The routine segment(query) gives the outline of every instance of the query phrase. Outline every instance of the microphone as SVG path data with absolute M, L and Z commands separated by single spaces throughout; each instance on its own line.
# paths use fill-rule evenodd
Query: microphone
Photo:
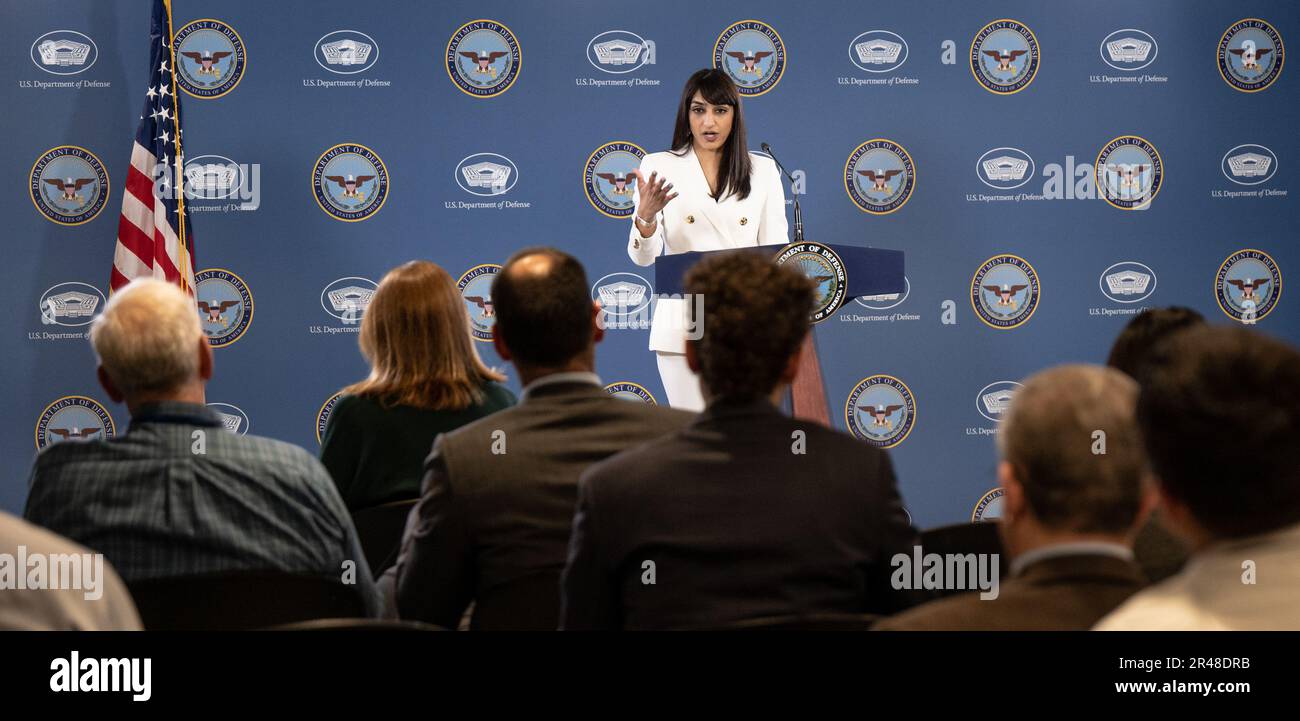
M 760 144 L 761 149 L 771 157 L 782 174 L 791 181 L 791 194 L 793 198 L 794 210 L 794 242 L 804 242 L 802 216 L 798 196 L 793 189 L 794 178 L 784 168 L 773 152 L 770 145 L 765 142 Z

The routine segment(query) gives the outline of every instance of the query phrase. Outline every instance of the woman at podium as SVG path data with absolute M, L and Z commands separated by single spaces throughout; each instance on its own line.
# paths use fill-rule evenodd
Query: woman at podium
M 690 76 L 681 95 L 670 150 L 645 155 L 636 173 L 638 190 L 628 248 L 629 256 L 639 266 L 650 266 L 659 255 L 789 243 L 782 178 L 772 159 L 748 152 L 746 131 L 739 93 L 731 78 L 721 69 L 703 69 Z M 688 303 L 680 299 L 659 299 L 651 325 L 649 348 L 656 353 L 658 368 L 671 406 L 694 411 L 703 410 L 704 404 L 696 376 L 688 368 L 685 357 Z

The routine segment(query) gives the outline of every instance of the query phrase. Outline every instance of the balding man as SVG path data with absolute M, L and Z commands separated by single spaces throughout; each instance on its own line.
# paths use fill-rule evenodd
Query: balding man
M 397 607 L 402 617 L 455 627 L 471 601 L 475 602 L 472 629 L 554 630 L 559 624 L 560 575 L 565 564 L 580 475 L 588 466 L 618 452 L 685 426 L 693 417 L 686 412 L 620 399 L 607 394 L 595 370 L 595 344 L 603 338 L 599 305 L 593 303 L 583 266 L 570 255 L 550 248 L 530 248 L 514 254 L 493 284 L 492 298 L 496 314 L 493 342 L 500 356 L 514 364 L 524 385 L 520 404 L 438 437 L 426 462 L 421 499 L 408 520 L 400 556 L 394 569 Z
M 1085 630 L 1140 589 L 1146 582 L 1134 560 L 1132 541 L 1155 500 L 1153 490 L 1146 487 L 1147 465 L 1134 417 L 1138 385 L 1118 370 L 1094 366 L 1066 365 L 1031 376 L 1014 398 L 997 439 L 1001 460 L 998 466 L 999 483 L 1005 492 L 1003 516 L 998 529 L 1011 560 L 1011 579 L 1003 583 L 996 597 L 967 593 L 928 603 L 875 625 L 878 630 Z
M 127 582 L 235 570 L 279 571 L 355 580 L 372 614 L 378 614 L 379 598 L 353 526 L 329 474 L 313 456 L 296 446 L 256 436 L 242 436 L 226 431 L 218 415 L 205 406 L 205 386 L 213 372 L 213 352 L 202 332 L 194 300 L 174 286 L 155 279 L 137 280 L 113 295 L 92 326 L 90 338 L 98 359 L 98 378 L 111 400 L 125 403 L 132 417 L 128 432 L 112 439 L 57 443 L 40 452 L 33 467 L 25 518 L 105 555 Z

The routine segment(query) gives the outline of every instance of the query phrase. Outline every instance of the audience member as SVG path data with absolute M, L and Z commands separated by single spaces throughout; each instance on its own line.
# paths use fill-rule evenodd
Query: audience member
M 1001 460 L 998 466 L 999 485 L 1004 489 L 1003 513 L 998 526 L 1005 550 L 1011 561 L 1010 577 L 990 599 L 975 591 L 928 603 L 875 625 L 880 630 L 1085 630 L 1143 586 L 1145 581 L 1134 561 L 1131 542 L 1155 497 L 1144 489 L 1146 464 L 1134 417 L 1138 386 L 1116 369 L 1067 364 L 1031 376 L 1012 401 L 997 438 Z
M 359 344 L 372 370 L 367 378 L 344 389 L 330 416 L 321 446 L 321 460 L 333 478 L 347 507 L 354 511 L 389 502 L 418 498 L 424 461 L 436 436 L 515 404 L 513 394 L 500 383 L 505 377 L 482 364 L 471 338 L 466 306 L 452 278 L 441 267 L 429 261 L 411 261 L 389 272 L 380 283 L 361 321 Z M 492 298 L 483 299 L 485 313 L 492 313 Z
M 379 599 L 347 511 L 325 469 L 300 447 L 278 441 L 228 432 L 215 412 L 205 406 L 205 386 L 213 371 L 213 353 L 201 329 L 193 297 L 158 279 L 137 280 L 113 295 L 91 327 L 91 341 L 99 361 L 98 378 L 111 400 L 126 403 L 132 421 L 126 433 L 112 439 L 54 444 L 39 453 L 32 471 L 25 518 L 105 555 L 127 582 L 235 570 L 271 570 L 354 579 L 373 614 L 379 611 Z
M 889 561 L 895 552 L 911 551 L 915 536 L 902 505 L 888 453 L 821 425 L 784 416 L 776 404 L 795 374 L 814 299 L 814 286 L 800 271 L 749 252 L 706 257 L 687 274 L 686 291 L 703 298 L 703 335 L 685 345 L 688 365 L 700 377 L 707 408 L 690 427 L 597 464 L 583 474 L 564 584 L 564 629 L 649 629 L 713 627 L 764 617 L 889 611 L 907 602 L 889 586 Z
M 1138 421 L 1157 481 L 1169 528 L 1187 541 L 1193 555 L 1181 573 L 1135 596 L 1097 624 L 1101 630 L 1300 630 L 1300 450 L 1300 352 L 1278 340 L 1240 327 L 1200 327 L 1182 331 L 1154 349 L 1138 401 Z
M 692 417 L 685 412 L 619 399 L 606 393 L 595 371 L 595 344 L 603 339 L 599 305 L 592 302 L 585 272 L 576 259 L 556 249 L 532 248 L 515 253 L 495 280 L 492 292 L 496 313 L 493 344 L 501 357 L 514 364 L 524 385 L 521 404 L 439 436 L 426 463 L 421 500 L 409 517 L 400 557 L 392 574 L 400 616 L 455 628 L 471 600 L 474 604 L 472 629 L 553 629 L 559 622 L 559 581 L 571 530 L 579 474 L 591 464 L 638 443 L 683 427 Z

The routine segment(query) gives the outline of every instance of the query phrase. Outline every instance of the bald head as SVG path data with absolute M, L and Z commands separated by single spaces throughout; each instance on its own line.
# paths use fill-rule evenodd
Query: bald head
M 130 404 L 142 400 L 157 400 L 199 381 L 210 369 L 210 352 L 202 332 L 194 300 L 174 285 L 155 279 L 139 279 L 112 295 L 102 312 L 91 325 L 90 339 L 100 364 L 101 379 L 112 396 L 120 396 Z
M 539 249 L 518 254 L 504 267 L 503 274 L 509 274 L 515 282 L 536 282 L 543 279 L 552 274 L 563 261 L 561 253 L 547 249 Z
M 575 258 L 557 249 L 538 247 L 518 251 L 507 262 L 493 284 L 492 298 L 496 316 L 495 330 L 514 363 L 540 368 L 559 368 L 567 365 L 576 358 L 589 353 L 596 338 L 593 322 L 593 305 L 584 269 Z

